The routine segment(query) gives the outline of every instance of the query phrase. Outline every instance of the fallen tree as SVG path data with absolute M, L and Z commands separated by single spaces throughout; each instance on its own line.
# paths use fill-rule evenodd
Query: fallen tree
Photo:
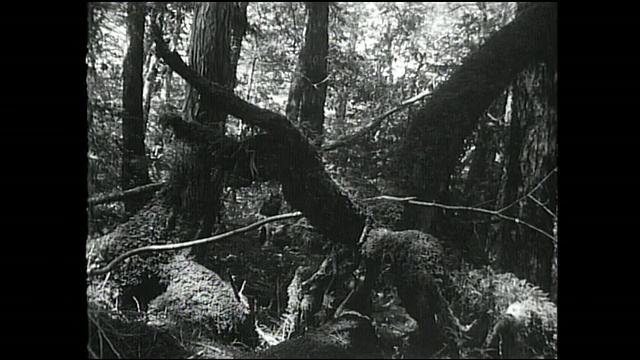
M 205 96 L 217 99 L 217 104 L 222 109 L 251 125 L 257 126 L 269 133 L 271 144 L 279 144 L 275 151 L 278 161 L 274 165 L 277 169 L 278 180 L 282 183 L 284 196 L 291 205 L 304 213 L 318 231 L 333 241 L 342 243 L 353 247 L 364 227 L 365 219 L 361 211 L 335 183 L 326 171 L 317 148 L 283 115 L 258 107 L 239 98 L 231 91 L 198 75 L 184 63 L 179 54 L 170 51 L 163 40 L 160 28 L 154 24 L 152 28 L 156 45 L 156 52 L 172 69 Z

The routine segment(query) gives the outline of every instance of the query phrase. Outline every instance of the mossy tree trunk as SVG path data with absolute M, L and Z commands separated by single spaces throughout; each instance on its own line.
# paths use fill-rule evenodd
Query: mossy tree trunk
M 512 22 L 488 39 L 484 45 L 465 59 L 463 63 L 451 76 L 447 82 L 438 87 L 422 109 L 412 118 L 398 162 L 404 175 L 400 181 L 400 187 L 409 194 L 426 201 L 442 201 L 443 195 L 448 189 L 450 178 L 463 151 L 465 140 L 470 136 L 484 112 L 508 85 L 529 65 L 550 60 L 555 57 L 557 45 L 557 3 L 537 3 L 525 11 Z M 408 207 L 403 220 L 403 227 L 418 229 L 438 235 L 436 216 L 440 213 L 432 208 Z
M 336 184 L 325 170 L 324 165 L 316 147 L 309 143 L 308 139 L 283 115 L 253 105 L 241 99 L 226 88 L 201 76 L 188 67 L 177 53 L 169 51 L 161 38 L 160 28 L 154 27 L 156 42 L 156 50 L 169 66 L 200 92 L 217 100 L 217 104 L 234 116 L 251 125 L 264 129 L 268 134 L 251 138 L 244 142 L 249 147 L 244 150 L 255 150 L 256 157 L 249 156 L 247 151 L 237 152 L 235 157 L 225 157 L 221 162 L 224 167 L 255 176 L 255 172 L 250 170 L 259 158 L 269 161 L 264 168 L 269 171 L 269 175 L 282 183 L 284 196 L 293 207 L 303 212 L 318 231 L 332 241 L 340 242 L 351 247 L 355 246 L 364 227 L 365 219 L 360 210 Z M 190 131 L 181 118 L 168 114 L 162 122 L 173 127 L 182 127 L 186 132 Z M 201 142 L 209 142 L 207 134 L 203 134 Z M 236 145 L 228 139 L 231 148 Z
M 223 186 L 223 173 L 220 168 L 220 164 L 215 164 L 213 154 L 219 149 L 214 142 L 204 144 L 188 141 L 179 141 L 175 149 L 179 155 L 173 170 L 171 183 L 173 196 L 174 212 L 184 224 L 183 229 L 189 229 L 184 240 L 206 237 L 218 231 L 220 213 L 222 209 L 221 197 Z M 200 3 L 196 8 L 192 26 L 191 41 L 189 52 L 189 59 L 192 69 L 205 78 L 227 87 L 233 87 L 235 74 L 232 70 L 230 47 L 233 9 L 232 3 Z M 188 85 L 183 117 L 188 121 L 196 121 L 210 129 L 214 138 L 223 139 L 227 112 L 220 108 L 215 98 L 201 93 L 196 89 Z M 205 265 L 207 246 L 194 249 L 198 261 Z
M 149 183 L 148 164 L 145 152 L 144 136 L 145 132 L 143 110 L 143 46 L 145 15 L 146 7 L 144 3 L 128 2 L 127 7 L 127 32 L 129 44 L 123 63 L 123 106 L 124 110 L 123 119 L 123 143 L 122 180 L 122 189 L 125 190 Z M 125 199 L 125 211 L 132 213 L 141 208 L 148 196 L 141 195 Z

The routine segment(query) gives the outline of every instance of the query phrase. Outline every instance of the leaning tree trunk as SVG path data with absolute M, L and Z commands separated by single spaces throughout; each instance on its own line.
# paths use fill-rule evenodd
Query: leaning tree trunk
M 524 12 L 511 23 L 489 38 L 481 48 L 466 58 L 462 66 L 453 73 L 448 81 L 436 89 L 428 102 L 412 119 L 398 162 L 404 175 L 399 186 L 409 194 L 428 201 L 439 201 L 447 190 L 450 177 L 464 148 L 465 140 L 477 126 L 478 121 L 483 113 L 517 75 L 529 65 L 543 61 L 547 61 L 555 56 L 557 38 L 557 5 L 553 3 L 539 3 Z M 432 208 L 410 207 L 403 218 L 404 227 L 420 229 L 427 232 L 438 233 L 438 229 L 433 226 L 437 211 Z
M 122 189 L 125 190 L 149 183 L 148 164 L 145 152 L 144 135 L 143 96 L 143 45 L 145 14 L 145 4 L 130 2 L 127 6 L 127 29 L 129 41 L 129 46 L 123 64 L 123 105 L 124 109 L 123 122 L 123 150 L 122 173 Z M 143 196 L 125 199 L 124 203 L 126 212 L 134 212 L 142 206 L 147 198 Z
M 321 145 L 324 122 L 324 106 L 326 97 L 327 81 L 328 29 L 328 3 L 317 2 L 319 3 L 307 3 L 308 16 L 304 44 L 300 52 L 287 104 L 287 115 L 290 121 L 298 122 L 304 134 L 317 146 Z
M 200 92 L 217 100 L 217 104 L 234 116 L 251 125 L 260 127 L 269 134 L 248 139 L 249 145 L 261 149 L 255 152 L 257 158 L 264 153 L 271 161 L 271 174 L 282 183 L 284 196 L 293 207 L 303 212 L 317 230 L 331 240 L 345 244 L 351 247 L 355 246 L 364 227 L 365 220 L 361 211 L 335 183 L 324 169 L 324 165 L 316 147 L 312 146 L 304 135 L 284 116 L 251 104 L 239 98 L 227 88 L 200 76 L 188 67 L 177 53 L 169 51 L 162 39 L 160 28 L 153 27 L 158 55 L 162 57 L 170 67 Z M 236 152 L 235 158 L 225 160 L 237 161 L 237 168 L 235 163 L 222 162 L 222 166 L 253 174 L 252 168 L 255 163 L 243 152 Z M 184 126 L 181 117 L 165 116 L 163 123 L 174 126 Z
M 172 173 L 172 186 L 174 211 L 184 223 L 184 229 L 190 229 L 184 239 L 190 239 L 206 237 L 217 231 L 222 204 L 221 197 L 223 186 L 223 173 L 213 159 L 213 153 L 217 151 L 214 145 L 182 141 L 176 149 L 179 155 Z M 200 3 L 196 10 L 193 22 L 189 58 L 193 70 L 205 78 L 231 88 L 235 75 L 231 70 L 230 42 L 231 38 L 232 3 Z M 183 117 L 189 121 L 197 121 L 211 129 L 214 137 L 222 138 L 224 135 L 227 112 L 221 109 L 214 97 L 204 95 L 192 86 L 188 86 L 186 103 Z M 207 247 L 203 246 L 194 249 L 198 262 L 205 264 Z

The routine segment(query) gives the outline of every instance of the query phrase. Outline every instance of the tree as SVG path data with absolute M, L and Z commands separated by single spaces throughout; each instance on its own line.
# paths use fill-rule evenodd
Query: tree
M 209 144 L 196 144 L 183 141 L 179 146 L 179 154 L 173 176 L 175 214 L 180 214 L 192 230 L 187 238 L 192 239 L 206 237 L 218 230 L 218 222 L 222 205 L 220 198 L 223 186 L 223 174 L 219 165 L 214 162 L 213 153 L 219 150 Z M 189 57 L 190 65 L 199 75 L 227 87 L 232 88 L 236 74 L 232 70 L 230 45 L 233 13 L 233 3 L 201 3 L 196 9 L 193 21 Z M 184 111 L 184 118 L 190 121 L 197 121 L 211 129 L 213 136 L 220 139 L 224 137 L 227 114 L 212 97 L 203 94 L 189 85 Z M 199 262 L 204 264 L 206 259 L 206 247 L 201 247 L 196 251 Z
M 556 75 L 555 64 L 550 63 L 539 65 L 533 65 L 520 75 L 512 87 L 513 101 L 510 122 L 509 143 L 507 155 L 507 170 L 502 195 L 502 207 L 507 208 L 506 213 L 525 221 L 551 234 L 556 220 L 557 208 L 556 170 L 557 164 L 557 116 L 555 108 L 551 105 L 555 100 L 546 96 L 553 93 L 554 79 Z M 538 233 L 527 231 L 505 221 L 502 225 L 498 262 L 505 271 L 509 271 L 538 285 L 548 293 L 552 290 L 552 260 L 554 256 L 555 246 L 554 242 Z
M 307 3 L 308 14 L 304 44 L 300 52 L 296 69 L 292 83 L 287 106 L 287 118 L 293 122 L 299 122 L 302 130 L 313 143 L 318 146 L 322 143 L 322 138 L 324 122 L 324 109 L 327 86 L 328 23 L 329 3 Z
M 129 46 L 123 64 L 123 105 L 124 109 L 122 135 L 123 140 L 122 183 L 122 189 L 125 190 L 149 183 L 147 160 L 145 151 L 144 136 L 145 132 L 143 110 L 143 78 L 142 74 L 143 68 L 143 41 L 145 17 L 145 3 L 128 2 L 127 7 L 127 29 L 129 41 Z M 129 212 L 136 212 L 144 203 L 145 197 L 133 197 L 125 200 L 125 209 Z
M 450 184 L 450 179 L 457 162 L 463 151 L 465 141 L 475 128 L 483 113 L 507 86 L 514 77 L 529 65 L 542 61 L 547 61 L 554 56 L 557 33 L 556 3 L 541 3 L 531 7 L 489 39 L 482 48 L 468 56 L 463 63 L 450 77 L 447 82 L 439 86 L 425 105 L 411 120 L 398 161 L 401 166 L 400 172 L 404 174 L 399 188 L 404 188 L 407 193 L 429 201 L 441 201 Z M 439 230 L 435 225 L 438 212 L 434 208 L 427 209 L 412 207 L 405 214 L 403 227 L 420 229 L 437 235 Z

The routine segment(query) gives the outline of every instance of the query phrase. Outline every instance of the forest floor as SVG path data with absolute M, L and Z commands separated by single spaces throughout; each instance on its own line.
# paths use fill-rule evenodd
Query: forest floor
M 291 281 L 298 266 L 322 263 L 326 256 L 328 249 L 323 249 L 318 235 L 307 230 L 295 233 L 293 239 L 287 228 L 308 228 L 292 219 L 286 224 L 275 225 L 275 234 L 267 245 L 260 242 L 259 231 L 248 232 L 211 246 L 210 261 L 213 270 L 226 281 L 232 280 L 237 288 L 243 287 L 243 294 L 253 303 L 257 322 L 261 328 L 273 333 L 277 331 L 288 300 L 287 288 Z M 254 349 L 238 342 L 221 339 L 196 329 L 186 333 L 182 328 L 179 333 L 161 327 L 155 328 L 144 312 L 133 312 L 123 313 L 117 318 L 90 307 L 88 311 L 90 322 L 97 331 L 89 331 L 92 338 L 89 349 L 92 358 L 146 357 L 167 358 L 241 358 L 255 355 Z M 387 289 L 373 298 L 374 311 L 371 318 L 380 343 L 374 345 L 382 351 L 381 357 L 386 358 L 412 357 L 406 351 L 408 335 L 417 328 L 417 324 L 404 310 L 394 289 Z M 227 230 L 247 225 L 259 219 L 249 216 L 234 224 L 227 224 Z M 338 306 L 339 300 L 335 300 L 333 306 Z

